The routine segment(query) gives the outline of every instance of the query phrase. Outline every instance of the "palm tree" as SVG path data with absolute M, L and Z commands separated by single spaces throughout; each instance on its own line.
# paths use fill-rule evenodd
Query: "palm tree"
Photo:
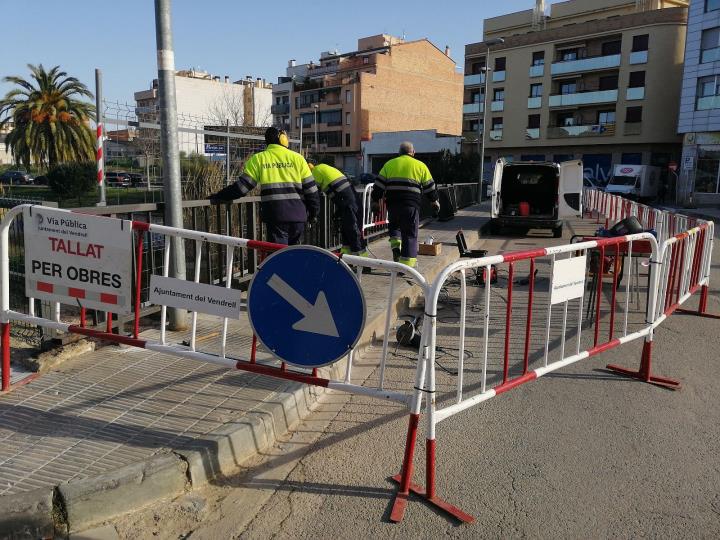
M 31 162 L 50 168 L 59 163 L 95 160 L 95 136 L 88 123 L 94 116 L 95 106 L 77 98 L 84 97 L 92 99 L 93 95 L 77 78 L 68 76 L 58 65 L 47 71 L 42 64 L 38 66 L 28 64 L 33 81 L 29 81 L 17 76 L 5 76 L 2 81 L 14 84 L 19 87 L 8 92 L 0 102 L 0 131 L 4 126 L 12 127 L 6 138 L 6 147 L 10 149 L 15 161 L 29 167 Z

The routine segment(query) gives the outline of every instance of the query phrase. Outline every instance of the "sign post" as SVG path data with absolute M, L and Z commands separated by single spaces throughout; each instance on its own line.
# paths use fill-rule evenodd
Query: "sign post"
M 261 343 L 276 356 L 289 364 L 306 368 L 313 368 L 332 364 L 347 354 L 358 341 L 365 323 L 366 309 L 364 296 L 356 276 L 344 262 L 326 250 L 310 246 L 293 246 L 274 253 L 264 261 L 252 281 L 248 293 L 248 310 L 250 322 Z
M 45 207 L 35 206 L 23 209 L 26 280 L 27 296 L 81 307 L 106 311 L 119 314 L 126 314 L 132 312 L 132 222 L 125 220 L 64 212 Z

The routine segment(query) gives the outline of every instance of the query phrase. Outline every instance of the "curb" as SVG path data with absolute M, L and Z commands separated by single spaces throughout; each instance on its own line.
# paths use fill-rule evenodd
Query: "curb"
M 227 424 L 192 444 L 189 448 L 175 449 L 94 477 L 18 494 L 0 496 L 0 539 L 52 537 L 55 532 L 63 536 L 86 529 L 123 514 L 160 500 L 174 497 L 196 488 L 205 486 L 216 477 L 234 473 L 242 463 L 273 446 L 278 438 L 300 424 L 326 389 L 289 381 L 286 385 L 235 422 Z M 383 337 L 386 312 L 381 312 L 367 322 L 355 350 L 358 356 Z M 399 280 L 396 284 L 396 296 L 390 316 L 396 318 L 422 295 L 416 287 Z M 427 279 L 433 278 L 448 264 L 445 256 L 426 266 L 424 274 Z M 332 365 L 327 376 L 336 379 L 344 378 L 347 362 L 346 358 Z

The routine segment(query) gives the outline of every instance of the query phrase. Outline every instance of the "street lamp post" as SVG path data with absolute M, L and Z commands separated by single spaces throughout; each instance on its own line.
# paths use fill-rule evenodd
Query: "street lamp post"
M 482 130 L 480 120 L 480 113 L 478 113 L 478 134 L 480 161 L 478 184 L 478 202 L 482 202 L 483 198 L 482 192 L 483 188 L 484 164 L 485 138 L 486 133 L 489 86 L 491 79 L 492 68 L 490 68 L 490 54 L 491 46 L 500 45 L 506 41 L 502 38 L 495 38 L 485 42 L 486 48 L 486 64 L 484 69 L 485 75 L 484 95 L 482 117 Z
M 317 123 L 317 114 L 319 106 L 318 104 L 314 103 L 312 106 L 314 110 L 314 133 L 315 153 L 317 157 L 319 150 L 318 140 Z

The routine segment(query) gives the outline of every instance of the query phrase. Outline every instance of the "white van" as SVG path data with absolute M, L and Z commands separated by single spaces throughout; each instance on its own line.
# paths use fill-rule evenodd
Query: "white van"
M 660 179 L 660 168 L 655 166 L 641 165 L 629 165 L 619 164 L 614 167 L 612 175 L 606 187 L 606 192 L 615 194 L 638 200 L 648 200 L 653 199 L 657 196 Z
M 496 233 L 503 227 L 531 229 L 536 228 L 552 229 L 554 238 L 561 238 L 564 219 L 582 216 L 583 167 L 581 160 L 568 161 L 559 164 L 550 162 L 508 162 L 501 159 L 497 162 L 494 172 L 491 213 L 490 232 Z

